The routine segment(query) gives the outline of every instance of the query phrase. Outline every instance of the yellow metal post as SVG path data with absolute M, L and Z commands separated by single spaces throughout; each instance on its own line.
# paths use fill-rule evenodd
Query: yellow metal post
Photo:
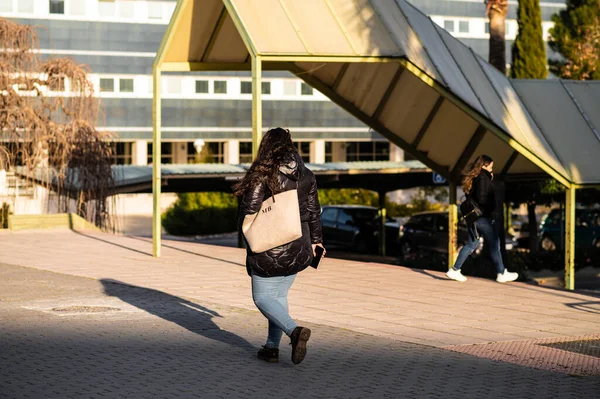
M 574 278 L 575 250 L 575 223 L 576 193 L 576 189 L 572 187 L 566 189 L 565 220 L 565 289 L 574 290 L 575 283 Z
M 255 159 L 257 155 L 259 146 L 262 138 L 262 102 L 261 98 L 262 90 L 262 61 L 260 56 L 252 56 L 252 118 L 252 158 Z
M 153 123 L 153 151 L 152 156 L 153 172 L 152 176 L 153 204 L 152 234 L 153 240 L 153 257 L 160 257 L 161 243 L 161 207 L 160 203 L 161 189 L 161 83 L 161 70 L 158 68 L 153 68 L 153 111 L 152 115 Z
M 457 231 L 458 217 L 457 194 L 457 185 L 451 181 L 449 184 L 449 196 L 448 219 L 449 223 L 448 228 L 448 269 L 452 268 L 457 254 Z
M 387 212 L 385 205 L 386 199 L 386 192 L 382 190 L 379 194 L 379 210 L 381 221 L 380 230 L 379 245 L 380 255 L 386 256 L 386 231 L 385 227 Z

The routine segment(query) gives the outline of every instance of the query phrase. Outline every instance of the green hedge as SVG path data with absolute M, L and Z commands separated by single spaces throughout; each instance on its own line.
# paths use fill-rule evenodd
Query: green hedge
M 202 192 L 204 193 L 180 193 L 176 201 L 162 216 L 162 225 L 169 234 L 178 235 L 201 235 L 227 233 L 236 231 L 237 225 L 237 202 L 235 198 L 232 194 L 222 193 Z

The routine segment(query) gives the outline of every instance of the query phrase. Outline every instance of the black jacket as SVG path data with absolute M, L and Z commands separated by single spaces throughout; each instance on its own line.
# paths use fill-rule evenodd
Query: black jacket
M 322 243 L 322 230 L 320 212 L 320 207 L 315 176 L 304 164 L 299 154 L 294 154 L 294 158 L 280 167 L 279 180 L 283 192 L 297 188 L 303 236 L 295 241 L 262 253 L 254 253 L 247 247 L 246 266 L 249 276 L 251 272 L 263 277 L 286 276 L 296 274 L 309 266 L 313 257 L 312 244 Z M 258 212 L 263 201 L 268 198 L 271 194 L 265 184 L 261 184 L 253 190 L 245 194 L 240 200 L 240 210 L 238 222 L 238 228 L 240 228 L 246 215 Z
M 474 179 L 470 194 L 471 198 L 479 205 L 483 213 L 482 217 L 495 218 L 496 208 L 496 199 L 494 187 L 492 181 L 492 177 L 491 173 L 483 169 L 480 174 Z

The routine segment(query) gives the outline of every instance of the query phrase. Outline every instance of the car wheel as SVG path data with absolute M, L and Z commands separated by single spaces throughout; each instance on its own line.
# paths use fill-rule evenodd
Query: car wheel
M 544 237 L 541 242 L 541 248 L 546 251 L 553 251 L 557 250 L 556 245 L 552 239 L 548 237 Z
M 415 250 L 412 245 L 409 241 L 403 241 L 400 247 L 400 252 L 403 258 L 405 258 L 410 257 L 410 256 Z

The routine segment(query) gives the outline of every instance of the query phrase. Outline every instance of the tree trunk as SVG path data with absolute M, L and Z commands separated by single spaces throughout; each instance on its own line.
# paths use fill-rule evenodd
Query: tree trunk
M 506 75 L 506 53 L 505 30 L 505 19 L 506 15 L 507 14 L 492 7 L 489 11 L 490 30 L 489 51 L 489 62 L 503 74 Z

